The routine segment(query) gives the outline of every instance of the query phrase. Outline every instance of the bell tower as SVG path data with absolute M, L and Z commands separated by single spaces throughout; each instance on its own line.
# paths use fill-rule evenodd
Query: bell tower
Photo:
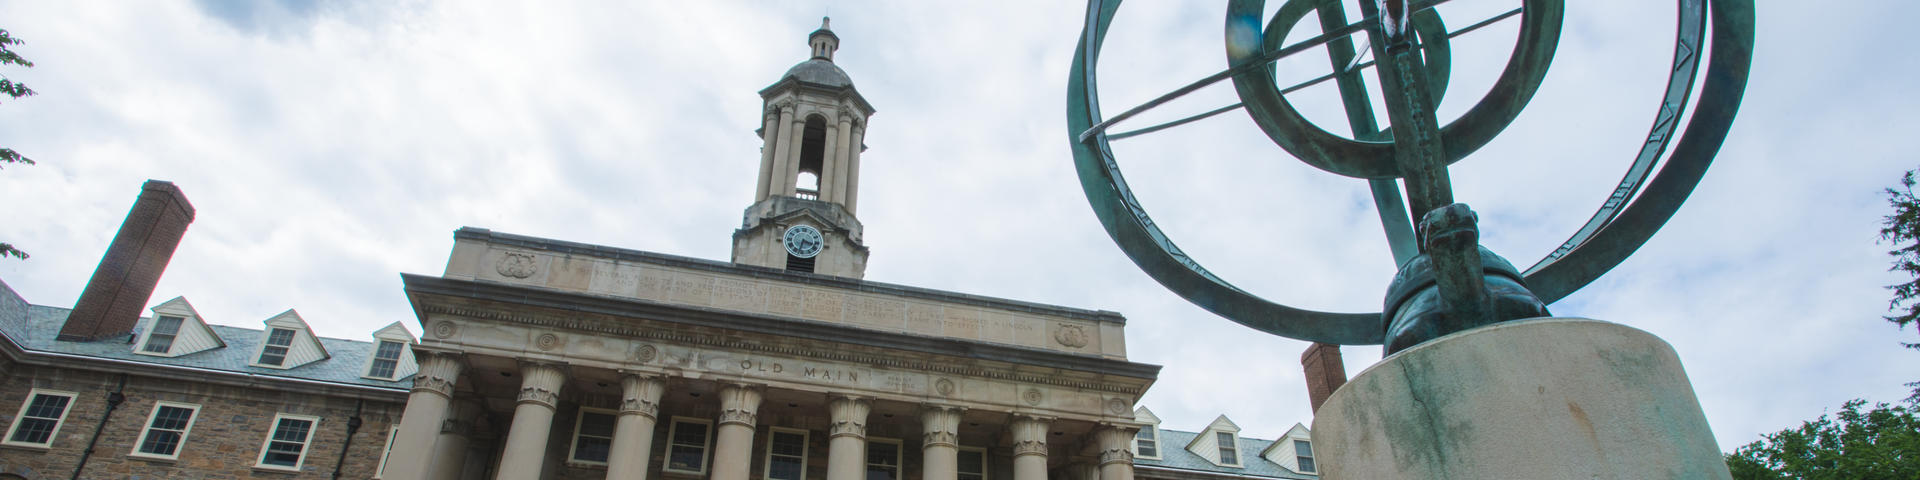
M 852 278 L 862 278 L 869 250 L 862 241 L 862 227 L 856 216 L 859 171 L 866 123 L 875 110 L 855 89 L 848 75 L 832 61 L 840 40 L 829 28 L 829 19 L 823 18 L 822 27 L 808 35 L 810 58 L 793 67 L 775 83 L 759 92 L 764 102 L 764 126 L 758 132 L 763 142 L 754 203 L 744 211 L 742 226 L 733 233 L 733 263 Z

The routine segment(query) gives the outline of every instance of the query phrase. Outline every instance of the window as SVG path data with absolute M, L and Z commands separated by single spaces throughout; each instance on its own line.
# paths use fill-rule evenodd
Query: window
M 576 462 L 592 464 L 607 464 L 617 416 L 615 412 L 605 410 L 582 408 L 577 418 L 574 430 L 575 434 L 569 458 Z
M 164 354 L 168 352 L 185 318 L 181 317 L 161 315 L 156 321 L 146 341 L 141 350 L 146 353 Z
M 902 461 L 902 443 L 898 440 L 886 440 L 869 438 L 867 445 L 867 459 L 866 480 L 901 480 L 900 470 Z
M 987 470 L 985 450 L 977 448 L 963 448 L 957 452 L 957 480 L 987 480 Z
M 263 447 L 257 467 L 280 469 L 298 469 L 304 459 L 305 449 L 310 438 L 312 429 L 319 419 L 315 417 L 299 416 L 282 414 L 275 417 L 275 427 L 268 437 Z
M 808 431 L 772 427 L 769 432 L 766 465 L 766 479 L 771 480 L 803 480 L 805 473 L 806 455 Z
M 404 348 L 404 344 L 399 342 L 380 340 L 367 374 L 368 377 L 384 379 L 392 379 L 397 369 L 398 363 Z
M 399 428 L 397 425 L 390 428 L 388 440 L 375 474 L 373 478 L 381 478 L 384 473 L 384 469 L 394 448 L 397 438 Z
M 1314 473 L 1316 469 L 1310 441 L 1300 440 L 1294 440 L 1295 452 L 1300 472 L 1307 473 Z
M 1151 424 L 1143 427 L 1138 431 L 1134 440 L 1135 452 L 1137 456 L 1147 458 L 1158 458 L 1157 449 L 1157 428 Z
M 674 417 L 669 432 L 666 466 L 662 466 L 664 471 L 705 475 L 707 469 L 705 461 L 710 437 L 711 421 L 679 417 Z
M 44 447 L 50 446 L 62 423 L 76 394 L 71 392 L 60 392 L 34 389 L 29 392 L 27 401 L 23 404 L 4 442 L 8 444 Z
M 271 328 L 267 339 L 262 348 L 257 364 L 271 366 L 283 366 L 295 335 L 295 330 L 281 328 Z
M 1237 447 L 1234 434 L 1227 432 L 1216 432 L 1216 436 L 1219 447 L 1219 453 L 1220 463 L 1227 465 L 1237 465 L 1240 463 L 1237 457 Z
M 158 402 L 150 414 L 139 443 L 131 455 L 135 456 L 177 459 L 180 452 L 180 448 L 185 442 L 199 408 L 197 405 L 167 402 Z

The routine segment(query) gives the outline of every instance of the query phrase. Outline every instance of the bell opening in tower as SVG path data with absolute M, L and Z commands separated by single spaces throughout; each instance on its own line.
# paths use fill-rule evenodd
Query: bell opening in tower
M 814 176 L 813 189 L 808 187 L 803 179 L 796 187 L 797 196 L 819 200 L 820 189 L 825 153 L 826 128 L 824 118 L 818 115 L 810 115 L 803 126 L 799 166 L 800 178 L 804 179 L 809 172 Z
M 787 260 L 786 270 L 809 273 L 814 273 L 815 269 L 816 258 L 810 257 L 804 258 L 788 253 Z

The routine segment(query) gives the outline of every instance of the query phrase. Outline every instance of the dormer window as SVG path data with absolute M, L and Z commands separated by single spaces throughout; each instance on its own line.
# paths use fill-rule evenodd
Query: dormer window
M 257 363 L 263 365 L 280 366 L 284 364 L 296 333 L 294 330 L 281 328 L 272 328 L 259 356 Z
M 1295 451 L 1300 473 L 1313 473 L 1317 471 L 1310 442 L 1305 440 L 1293 440 Z
M 1151 425 L 1142 427 L 1137 433 L 1134 440 L 1135 452 L 1137 456 L 1145 458 L 1159 458 L 1158 449 L 1158 441 L 1157 428 Z
M 384 379 L 392 379 L 397 369 L 404 345 L 400 342 L 381 340 L 378 345 L 367 375 L 368 377 Z
M 168 352 L 185 318 L 172 316 L 159 316 L 142 349 L 143 352 L 163 354 Z
M 1225 432 L 1216 432 L 1218 444 L 1220 463 L 1227 465 L 1239 465 L 1237 450 L 1236 438 L 1233 433 Z

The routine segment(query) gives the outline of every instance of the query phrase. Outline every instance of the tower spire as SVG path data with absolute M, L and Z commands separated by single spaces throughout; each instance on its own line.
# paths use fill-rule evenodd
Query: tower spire
M 839 39 L 830 29 L 830 17 L 823 17 L 821 27 L 809 35 L 808 41 L 812 51 L 812 58 L 825 60 L 829 62 L 833 61 L 833 55 L 838 47 Z

